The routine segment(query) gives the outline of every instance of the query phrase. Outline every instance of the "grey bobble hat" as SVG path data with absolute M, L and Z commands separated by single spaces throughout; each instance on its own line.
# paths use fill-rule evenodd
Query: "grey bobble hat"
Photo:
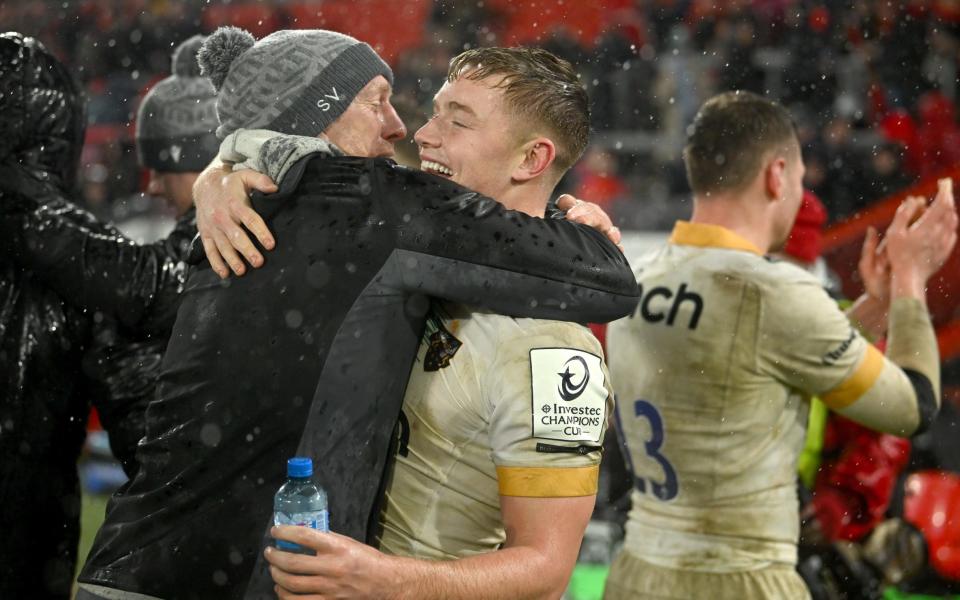
M 265 129 L 282 133 L 314 137 L 326 130 L 348 107 L 358 92 L 377 76 L 382 75 L 393 85 L 391 68 L 366 44 L 346 35 L 326 30 L 285 30 L 276 32 L 258 41 L 248 32 L 233 26 L 218 28 L 204 43 L 198 56 L 201 72 L 211 80 L 218 93 L 217 112 L 221 122 L 216 134 L 221 140 L 238 129 Z
M 219 143 L 214 132 L 219 124 L 216 112 L 216 92 L 210 81 L 201 75 L 196 55 L 205 39 L 197 34 L 175 48 L 172 59 L 172 75 L 158 82 L 146 95 L 138 108 L 135 134 L 138 157 L 141 166 L 161 172 L 188 172 L 201 171 L 217 154 Z

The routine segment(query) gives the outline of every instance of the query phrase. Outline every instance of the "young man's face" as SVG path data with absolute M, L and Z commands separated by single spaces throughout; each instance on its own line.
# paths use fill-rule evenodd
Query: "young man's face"
M 445 177 L 488 196 L 501 199 L 511 184 L 512 173 L 523 161 L 522 141 L 517 130 L 518 126 L 506 108 L 502 90 L 495 88 L 502 78 L 493 77 L 482 80 L 472 80 L 461 77 L 453 82 L 446 82 L 434 98 L 434 115 L 414 136 L 419 147 L 422 169 L 433 174 Z
M 384 76 L 376 76 L 357 95 L 341 116 L 325 130 L 324 135 L 346 154 L 351 156 L 372 157 L 391 157 L 394 153 L 394 143 L 406 137 L 406 129 L 390 102 L 392 88 Z

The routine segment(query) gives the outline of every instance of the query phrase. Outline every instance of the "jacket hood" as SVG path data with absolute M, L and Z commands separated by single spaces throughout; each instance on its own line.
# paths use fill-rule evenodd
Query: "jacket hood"
M 69 188 L 74 186 L 85 129 L 84 102 L 78 85 L 63 64 L 59 61 L 36 39 L 14 32 L 0 33 L 0 130 L 2 137 L 0 144 L 0 164 L 18 163 L 36 177 Z

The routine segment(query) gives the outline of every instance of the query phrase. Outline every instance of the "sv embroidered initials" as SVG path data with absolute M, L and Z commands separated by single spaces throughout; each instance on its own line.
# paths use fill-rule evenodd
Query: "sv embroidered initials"
M 325 112 L 329 110 L 331 106 L 330 101 L 322 99 L 317 102 L 318 109 L 319 108 Z M 333 101 L 340 101 L 340 98 L 334 86 L 332 89 L 333 94 L 325 94 L 323 97 Z

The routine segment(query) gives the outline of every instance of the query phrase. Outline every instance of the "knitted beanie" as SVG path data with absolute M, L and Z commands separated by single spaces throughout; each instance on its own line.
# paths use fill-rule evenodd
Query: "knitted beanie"
M 200 75 L 197 54 L 205 38 L 198 35 L 186 40 L 174 51 L 172 61 L 172 75 L 158 82 L 144 98 L 138 110 L 136 128 L 136 144 L 141 166 L 161 172 L 186 172 L 201 171 L 217 154 L 219 142 L 214 133 L 218 125 L 216 113 L 216 93 L 209 80 Z
M 326 130 L 348 107 L 358 92 L 379 74 L 393 84 L 392 70 L 369 46 L 347 35 L 325 30 L 286 30 L 276 32 L 258 41 L 248 32 L 233 26 L 219 28 L 204 43 L 198 57 L 202 73 L 211 80 L 218 93 L 217 112 L 221 123 L 216 134 L 221 139 L 238 129 L 266 129 L 282 133 L 314 137 Z

